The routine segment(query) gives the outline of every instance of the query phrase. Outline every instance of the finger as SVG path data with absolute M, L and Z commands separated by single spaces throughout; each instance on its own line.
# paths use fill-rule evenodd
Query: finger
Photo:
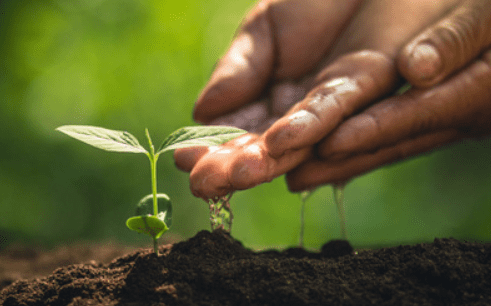
M 467 0 L 447 17 L 443 19 L 416 37 L 403 48 L 397 59 L 398 67 L 402 75 L 413 85 L 419 87 L 429 87 L 438 83 L 463 67 L 477 57 L 483 50 L 491 45 L 491 0 Z
M 190 175 L 190 185 L 192 194 L 205 200 L 223 196 L 233 191 L 247 189 L 268 181 L 290 170 L 302 162 L 310 153 L 310 149 L 304 149 L 286 154 L 279 159 L 275 159 L 268 155 L 263 143 L 260 140 L 257 135 L 249 134 L 249 138 L 242 139 L 243 143 L 235 143 L 235 145 L 222 148 L 216 151 L 204 155 L 194 167 Z
M 254 132 L 268 120 L 269 114 L 268 100 L 263 99 L 257 102 L 243 106 L 243 107 L 236 111 L 225 115 L 213 120 L 208 124 L 213 125 L 224 125 L 237 127 L 246 130 L 250 132 L 252 131 Z
M 491 50 L 463 71 L 441 84 L 428 89 L 412 89 L 399 96 L 394 96 L 367 109 L 360 114 L 351 118 L 338 127 L 332 134 L 318 145 L 318 154 L 323 158 L 328 158 L 333 155 L 349 155 L 372 151 L 425 133 L 452 128 L 457 128 L 470 132 L 489 131 L 491 108 Z
M 242 27 L 227 53 L 219 62 L 209 82 L 196 102 L 194 113 L 195 120 L 204 123 L 237 109 L 246 104 L 259 98 L 265 87 L 272 78 L 279 79 L 298 78 L 313 69 L 339 35 L 346 23 L 356 11 L 362 0 L 346 1 L 306 0 L 298 1 L 284 1 L 262 0 L 244 20 Z
M 258 98 L 271 76 L 274 62 L 274 43 L 272 26 L 268 18 L 268 5 L 266 1 L 261 1 L 245 19 L 242 27 L 227 53 L 219 62 L 209 81 L 196 102 L 193 115 L 195 120 L 202 123 L 208 123 L 213 119 L 239 108 L 243 105 Z
M 206 154 L 210 151 L 209 147 L 191 147 L 189 148 L 184 148 L 175 150 L 173 155 L 175 164 L 178 169 L 186 172 L 190 172 L 193 168 L 196 163 Z M 212 150 L 215 148 L 210 149 Z
M 291 81 L 284 81 L 272 86 L 269 99 L 263 99 L 253 103 L 248 104 L 233 112 L 226 114 L 211 121 L 209 125 L 221 125 L 234 126 L 252 132 L 262 132 L 267 128 L 282 115 L 293 105 L 304 97 L 306 85 L 302 84 L 297 84 Z
M 196 163 L 204 156 L 220 150 L 225 149 L 228 150 L 235 146 L 239 147 L 251 141 L 251 139 L 256 139 L 258 136 L 251 134 L 245 134 L 231 140 L 226 143 L 219 146 L 212 146 L 208 147 L 202 146 L 177 149 L 174 152 L 174 159 L 176 167 L 181 170 L 187 172 L 191 172 Z
M 323 70 L 319 73 L 316 81 L 319 86 L 309 93 L 307 97 L 293 110 L 299 113 L 290 112 L 267 131 L 267 142 L 273 156 L 278 156 L 289 149 L 295 149 L 315 143 L 329 133 L 346 117 L 394 90 L 398 80 L 393 60 L 401 47 L 410 37 L 439 18 L 448 7 L 454 4 L 455 0 L 439 2 L 419 0 L 415 1 L 365 1 L 360 9 L 326 57 Z M 349 55 L 340 58 L 338 57 L 349 53 Z M 368 52 L 358 50 L 373 50 Z M 365 31 L 369 28 L 370 32 Z
M 286 1 L 270 1 L 270 18 L 275 30 L 276 54 L 276 65 L 274 77 L 281 80 L 286 78 L 297 79 L 308 73 L 315 68 L 345 29 L 346 25 L 357 12 L 363 1 L 359 0 L 342 1 L 332 0 L 288 0 Z
M 347 158 L 339 161 L 314 160 L 306 162 L 288 173 L 286 177 L 288 185 L 290 191 L 297 192 L 311 189 L 324 184 L 335 184 L 348 181 L 354 177 L 385 165 L 417 155 L 434 149 L 462 138 L 464 134 L 454 129 L 444 130 L 420 136 L 417 138 L 401 142 L 393 146 L 383 148 L 374 153 L 366 153 Z
M 345 118 L 357 110 L 366 106 L 375 99 L 388 93 L 394 89 L 397 83 L 397 74 L 392 61 L 380 53 L 368 51 L 354 53 L 342 57 L 332 64 L 320 75 L 319 79 L 325 80 L 308 94 L 306 98 L 292 108 L 285 117 L 278 120 L 265 134 L 265 141 L 271 156 L 280 156 L 287 150 L 298 149 L 316 143 L 328 134 Z

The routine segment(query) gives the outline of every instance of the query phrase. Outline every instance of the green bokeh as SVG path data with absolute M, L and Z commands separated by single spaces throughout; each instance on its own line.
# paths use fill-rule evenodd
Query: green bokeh
M 148 127 L 157 144 L 169 133 L 182 126 L 192 124 L 191 113 L 194 101 L 205 83 L 216 61 L 225 50 L 244 14 L 254 3 L 249 0 L 224 1 L 78 0 L 54 0 L 50 1 L 18 0 L 0 2 L 0 189 L 0 233 L 10 241 L 21 240 L 50 244 L 85 239 L 113 239 L 129 243 L 147 242 L 145 238 L 126 229 L 124 222 L 132 214 L 139 199 L 150 192 L 149 166 L 145 156 L 103 152 L 75 141 L 53 130 L 58 126 L 66 124 L 85 124 L 129 131 L 140 139 L 144 139 L 144 128 Z M 490 140 L 463 143 L 427 156 L 378 170 L 355 180 L 346 187 L 345 199 L 348 234 L 355 246 L 376 246 L 431 240 L 435 237 L 450 237 L 491 240 L 491 191 L 491 171 Z M 288 193 L 283 177 L 269 183 L 235 194 L 232 200 L 235 218 L 233 234 L 248 246 L 258 247 L 295 245 L 298 241 L 300 201 L 298 195 Z M 175 169 L 170 152 L 160 158 L 158 173 L 159 192 L 167 193 L 174 202 L 173 228 L 168 232 L 186 238 L 209 226 L 207 205 L 189 193 L 188 175 Z M 339 238 L 339 224 L 330 186 L 316 191 L 306 204 L 306 247 L 317 248 L 328 239 Z

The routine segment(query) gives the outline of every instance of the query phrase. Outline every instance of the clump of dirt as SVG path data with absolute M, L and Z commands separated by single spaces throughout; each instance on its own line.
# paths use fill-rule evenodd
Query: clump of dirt
M 0 291 L 0 304 L 7 306 L 14 305 L 371 305 L 462 305 L 491 303 L 491 243 L 461 242 L 454 239 L 437 239 L 432 243 L 426 243 L 410 246 L 354 251 L 347 241 L 331 241 L 317 253 L 295 248 L 279 251 L 254 252 L 245 248 L 225 232 L 219 230 L 213 232 L 201 231 L 194 237 L 184 242 L 160 246 L 162 255 L 158 257 L 149 249 L 141 249 L 118 258 L 108 264 L 96 263 L 77 264 L 59 268 L 47 277 L 30 280 L 19 280 Z

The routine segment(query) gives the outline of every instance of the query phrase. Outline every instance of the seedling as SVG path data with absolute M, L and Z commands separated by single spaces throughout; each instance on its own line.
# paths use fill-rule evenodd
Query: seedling
M 145 133 L 149 146 L 149 151 L 142 147 L 133 135 L 125 131 L 119 131 L 91 126 L 69 125 L 59 127 L 55 129 L 85 143 L 100 149 L 115 152 L 138 153 L 146 154 L 150 162 L 151 174 L 152 194 L 143 197 L 137 205 L 136 215 L 126 220 L 126 226 L 133 231 L 150 235 L 153 240 L 155 252 L 158 256 L 158 239 L 168 230 L 172 222 L 172 207 L 170 199 L 166 194 L 157 194 L 157 161 L 161 153 L 175 149 L 198 146 L 209 146 L 220 145 L 247 132 L 237 128 L 221 126 L 204 126 L 186 127 L 176 130 L 165 139 L 156 152 L 147 128 Z

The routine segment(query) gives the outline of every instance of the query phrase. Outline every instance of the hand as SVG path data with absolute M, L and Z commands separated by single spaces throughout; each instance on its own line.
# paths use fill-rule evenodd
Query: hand
M 489 135 L 491 131 L 491 2 L 485 0 L 466 1 L 442 19 L 406 44 L 397 57 L 398 68 L 405 78 L 413 85 L 413 89 L 400 96 L 394 96 L 377 103 L 345 121 L 318 145 L 318 158 L 307 161 L 286 175 L 289 188 L 296 191 L 314 187 L 318 185 L 348 180 L 352 177 L 393 162 L 426 152 L 461 139 Z
M 191 172 L 190 181 L 193 194 L 204 199 L 224 195 L 233 190 L 249 188 L 277 177 L 312 159 L 314 145 L 330 134 L 340 124 L 382 98 L 391 94 L 400 85 L 395 65 L 395 58 L 404 43 L 442 16 L 460 1 L 455 0 L 441 1 L 364 1 L 289 0 L 277 1 L 261 1 L 248 16 L 229 50 L 220 62 L 196 104 L 194 114 L 196 120 L 205 123 L 230 123 L 250 130 L 251 132 L 219 148 L 178 150 L 174 155 L 178 168 Z

